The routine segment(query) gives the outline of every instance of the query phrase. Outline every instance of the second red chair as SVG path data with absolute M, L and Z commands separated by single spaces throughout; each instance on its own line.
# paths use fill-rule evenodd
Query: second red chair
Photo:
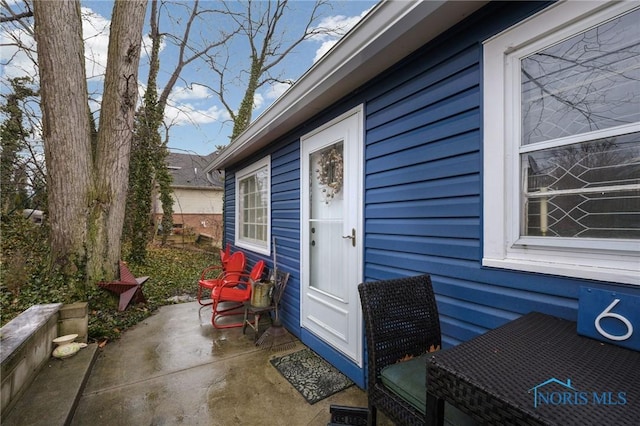
M 251 295 L 253 284 L 261 279 L 264 271 L 265 262 L 260 259 L 254 266 L 249 274 L 242 274 L 236 279 L 225 278 L 223 283 L 214 287 L 212 291 L 213 308 L 212 323 L 215 328 L 225 328 L 238 327 L 243 325 L 243 321 L 235 323 L 219 323 L 215 321 L 225 316 L 243 314 L 242 312 L 237 313 L 237 309 L 243 307 L 243 304 L 251 299 Z M 219 306 L 224 303 L 224 307 Z
M 198 282 L 198 286 L 197 301 L 203 306 L 212 304 L 210 302 L 206 303 L 202 301 L 203 292 L 209 295 L 215 287 L 222 284 L 224 280 L 238 280 L 245 269 L 246 262 L 246 258 L 243 252 L 239 251 L 229 255 L 221 250 L 221 266 L 212 266 L 204 269 Z

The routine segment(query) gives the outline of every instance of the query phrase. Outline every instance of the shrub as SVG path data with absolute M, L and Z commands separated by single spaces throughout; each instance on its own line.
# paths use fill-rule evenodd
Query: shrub
M 71 303 L 71 287 L 60 278 L 50 274 L 47 266 L 49 250 L 47 240 L 47 230 L 46 226 L 34 224 L 20 214 L 3 215 L 1 221 L 2 247 L 0 261 L 0 320 L 3 325 L 11 319 L 34 304 L 55 303 Z
M 124 311 L 118 311 L 118 297 L 112 293 L 97 286 L 90 286 L 87 297 L 89 305 L 89 338 L 94 341 L 111 340 L 118 338 L 123 331 L 148 317 L 160 306 L 173 303 L 169 299 L 175 296 L 195 296 L 197 289 L 197 280 L 202 269 L 215 262 L 219 262 L 218 256 L 206 251 L 150 246 L 146 263 L 142 265 L 129 264 L 129 268 L 135 276 L 150 276 L 142 290 L 148 303 L 131 305 Z M 2 252 L 0 260 L 0 320 L 3 325 L 34 304 L 53 303 L 73 303 L 72 287 L 60 277 L 50 273 L 48 266 L 48 248 L 46 227 L 32 224 L 20 215 L 2 218 Z M 128 252 L 128 247 L 123 247 L 123 258 Z

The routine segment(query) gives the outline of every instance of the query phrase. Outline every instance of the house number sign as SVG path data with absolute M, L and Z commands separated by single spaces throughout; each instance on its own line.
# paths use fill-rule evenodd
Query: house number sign
M 578 334 L 593 338 L 613 344 L 640 351 L 640 292 L 637 294 L 623 293 L 585 287 L 580 290 L 578 314 Z

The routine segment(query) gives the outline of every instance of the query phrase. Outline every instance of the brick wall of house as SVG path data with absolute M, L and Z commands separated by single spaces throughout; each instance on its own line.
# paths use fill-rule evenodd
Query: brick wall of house
M 185 213 L 173 214 L 174 230 L 173 234 L 181 234 L 186 232 L 186 234 L 204 235 L 212 239 L 214 246 L 221 246 L 222 238 L 222 214 L 211 214 L 197 213 L 193 214 Z M 161 215 L 156 215 L 156 220 L 158 223 L 161 219 Z

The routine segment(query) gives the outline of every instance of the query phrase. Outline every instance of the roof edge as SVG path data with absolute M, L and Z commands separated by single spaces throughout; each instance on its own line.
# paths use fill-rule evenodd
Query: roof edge
M 279 98 L 249 125 L 247 129 L 222 150 L 205 171 L 220 170 L 250 155 L 339 100 L 347 93 L 364 84 L 411 53 L 486 4 L 488 1 L 407 1 L 385 0 L 377 5 L 344 37 L 303 75 Z

